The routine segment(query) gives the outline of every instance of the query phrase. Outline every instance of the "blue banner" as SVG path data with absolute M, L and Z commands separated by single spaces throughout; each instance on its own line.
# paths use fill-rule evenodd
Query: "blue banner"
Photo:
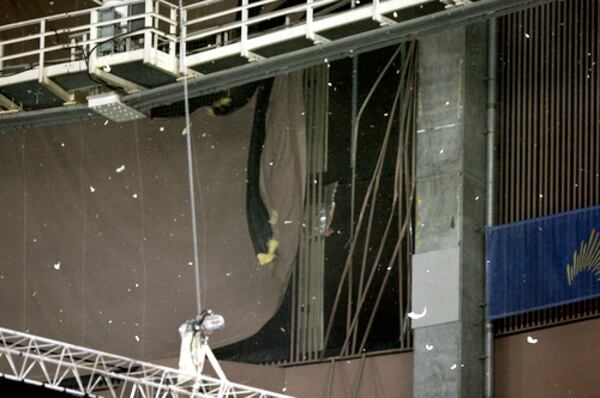
M 600 206 L 516 223 L 488 228 L 486 235 L 486 254 L 488 294 L 489 303 L 487 315 L 490 320 L 538 309 L 546 308 L 594 297 L 600 296 Z

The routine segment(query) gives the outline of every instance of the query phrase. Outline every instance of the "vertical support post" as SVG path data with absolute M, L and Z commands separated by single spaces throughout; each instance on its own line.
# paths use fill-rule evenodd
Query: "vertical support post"
M 174 61 L 176 56 L 176 42 L 170 39 L 169 44 L 169 53 L 171 60 L 175 63 Z M 177 20 L 177 10 L 174 8 L 170 8 L 170 10 L 169 17 L 172 22 L 176 22 Z M 177 35 L 177 25 L 175 24 L 170 24 L 169 29 L 169 34 L 174 37 L 178 36 Z
M 73 62 L 75 61 L 76 51 L 76 39 L 74 38 L 73 37 L 70 41 L 70 47 L 71 45 L 70 52 L 70 58 L 71 62 Z
M 88 70 L 90 74 L 94 73 L 96 69 L 96 57 L 96 51 L 91 51 L 96 47 L 96 43 L 98 39 L 99 28 L 95 25 L 99 22 L 99 11 L 92 11 L 90 14 L 90 22 L 91 26 L 90 31 L 90 42 L 88 46 Z
M 313 0 L 307 0 L 306 17 L 306 38 L 310 40 L 314 40 L 313 23 L 314 17 Z
M 148 30 L 144 31 L 144 63 L 148 63 L 152 62 L 152 58 L 154 53 L 153 44 L 153 33 Z M 149 14 L 153 13 L 154 5 L 153 0 L 145 0 L 145 9 L 144 28 L 147 29 L 151 29 L 153 25 L 153 17 Z
M 40 21 L 40 29 L 39 52 L 39 61 L 38 80 L 41 84 L 44 80 L 44 71 L 45 53 L 44 48 L 45 50 L 45 40 L 46 22 L 45 18 Z
M 372 5 L 372 19 L 380 23 L 382 22 L 382 18 L 380 10 L 380 1 L 378 0 L 373 0 Z
M 248 35 L 248 24 L 247 26 L 248 18 L 248 8 L 249 0 L 242 0 L 241 23 L 242 21 L 241 30 L 241 56 L 249 58 L 249 51 L 247 47 Z
M 486 193 L 485 159 L 486 101 L 488 66 L 488 26 L 484 23 L 475 23 L 467 26 L 457 27 L 419 38 L 419 91 L 417 125 L 417 145 L 415 231 L 415 253 L 412 259 L 412 310 L 419 312 L 428 309 L 425 317 L 411 321 L 414 332 L 413 398 L 438 397 L 459 398 L 484 396 L 484 276 L 485 248 L 482 230 L 486 223 L 485 202 L 478 199 Z
M 488 29 L 488 77 L 487 98 L 488 102 L 487 115 L 487 134 L 486 138 L 487 154 L 486 183 L 486 226 L 490 227 L 495 224 L 496 204 L 495 200 L 496 194 L 495 188 L 496 150 L 497 110 L 498 94 L 497 96 L 498 45 L 498 28 L 496 19 L 490 19 Z M 486 320 L 484 328 L 484 398 L 492 398 L 494 394 L 494 341 L 493 322 Z M 487 283 L 487 264 L 484 266 L 486 270 L 486 313 L 488 300 Z
M 179 57 L 179 71 L 182 77 L 187 77 L 187 68 L 185 60 L 186 58 L 186 54 L 187 48 L 186 44 L 187 30 L 187 10 L 183 9 L 182 8 L 180 17 L 182 22 L 181 24 L 180 33 L 181 38 L 180 42 Z
M 4 64 L 3 66 L 4 62 L 2 59 L 2 58 L 4 55 L 4 46 L 1 41 L 0 44 L 0 72 L 4 71 L 3 70 Z
M 160 16 L 160 2 L 156 0 L 155 0 L 153 9 L 156 14 Z M 153 21 L 153 27 L 157 30 L 159 30 L 160 25 L 159 27 L 160 22 L 159 18 L 158 18 L 154 16 L 152 17 Z M 159 36 L 156 34 L 154 34 L 153 47 L 154 49 L 158 49 L 158 48 L 159 42 L 158 44 Z

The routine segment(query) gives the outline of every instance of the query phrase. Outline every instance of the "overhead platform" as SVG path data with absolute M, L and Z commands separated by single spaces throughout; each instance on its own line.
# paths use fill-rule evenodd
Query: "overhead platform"
M 115 7 L 104 6 L 4 25 L 0 29 L 0 131 L 28 126 L 20 115 L 27 113 L 39 123 L 68 119 L 72 111 L 73 121 L 81 118 L 81 106 L 87 106 L 87 97 L 109 91 L 117 92 L 124 104 L 146 114 L 150 108 L 182 100 L 182 77 L 188 76 L 191 96 L 203 95 L 264 78 L 394 44 L 446 28 L 497 16 L 551 1 L 547 0 L 481 0 L 477 1 L 419 0 L 371 0 L 367 3 L 343 0 L 308 0 L 304 2 L 275 0 L 243 1 L 241 6 L 229 0 L 200 1 L 188 3 L 183 14 L 186 31 L 184 48 L 180 45 L 179 10 L 175 0 L 123 0 L 123 6 Z M 183 70 L 180 58 L 185 50 L 187 68 Z M 50 109 L 60 110 L 58 119 Z

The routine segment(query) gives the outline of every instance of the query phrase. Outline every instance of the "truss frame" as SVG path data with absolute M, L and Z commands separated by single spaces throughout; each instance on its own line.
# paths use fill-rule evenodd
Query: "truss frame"
M 0 377 L 44 387 L 77 396 L 122 398 L 127 397 L 159 398 L 182 397 L 225 398 L 292 398 L 286 395 L 271 392 L 231 382 L 225 378 L 215 378 L 204 375 L 192 375 L 173 369 L 129 358 L 12 330 L 0 327 Z

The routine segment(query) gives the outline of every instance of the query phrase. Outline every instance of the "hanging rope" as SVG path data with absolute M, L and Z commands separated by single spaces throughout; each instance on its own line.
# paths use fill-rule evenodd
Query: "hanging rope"
M 191 220 L 192 225 L 193 245 L 194 266 L 195 274 L 197 313 L 199 316 L 202 312 L 201 289 L 201 281 L 199 257 L 196 212 L 194 180 L 193 175 L 193 161 L 192 138 L 190 115 L 188 80 L 186 60 L 186 39 L 185 12 L 183 4 L 183 0 L 179 0 L 180 44 L 180 54 L 181 72 L 183 75 L 184 101 L 185 115 L 185 126 L 186 138 L 188 175 L 190 194 Z

